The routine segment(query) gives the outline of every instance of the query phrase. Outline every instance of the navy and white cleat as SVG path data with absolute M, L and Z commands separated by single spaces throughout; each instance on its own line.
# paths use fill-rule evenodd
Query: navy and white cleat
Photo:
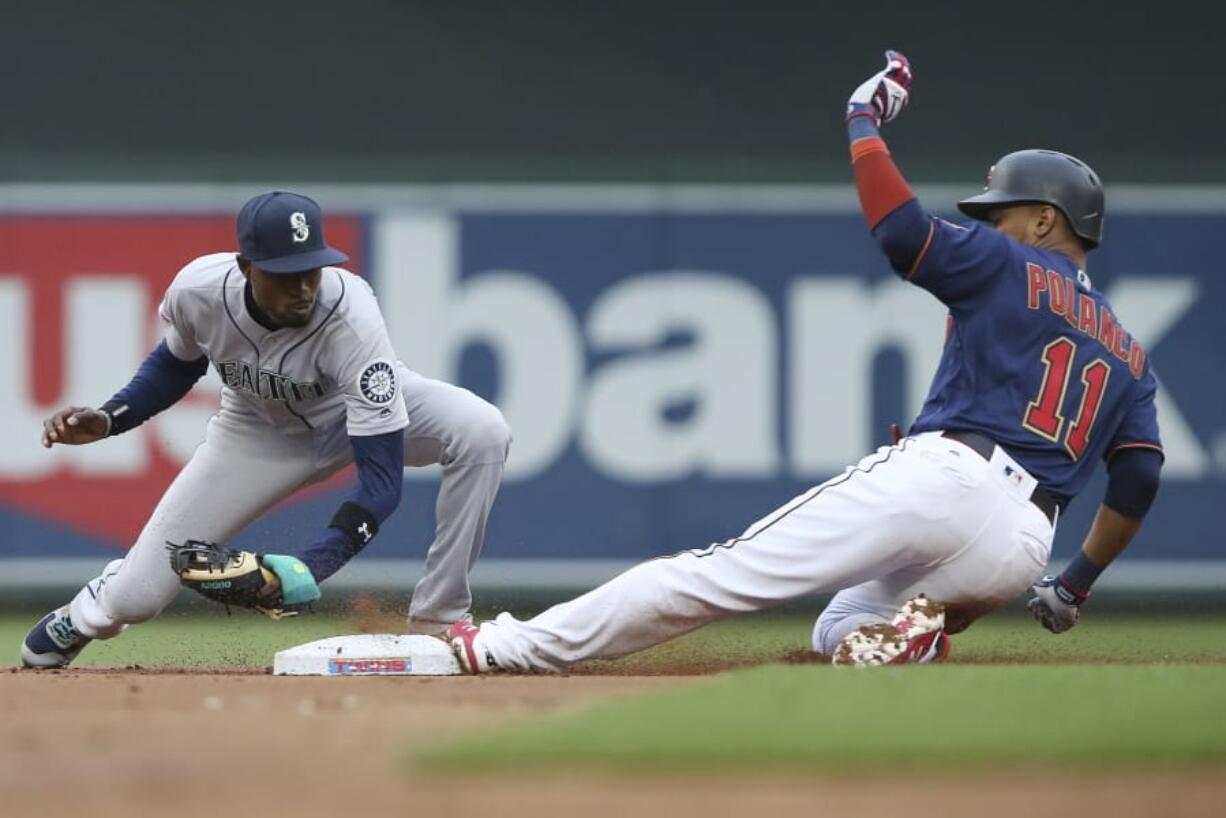
M 73 626 L 68 612 L 69 606 L 65 605 L 46 615 L 34 626 L 24 639 L 20 652 L 22 664 L 27 668 L 46 669 L 65 667 L 72 662 L 80 652 L 93 639 L 82 635 Z

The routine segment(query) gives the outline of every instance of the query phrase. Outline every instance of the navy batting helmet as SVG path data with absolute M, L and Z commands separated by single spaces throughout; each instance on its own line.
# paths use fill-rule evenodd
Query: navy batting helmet
M 1030 149 L 1011 153 L 1001 158 L 990 170 L 984 193 L 961 200 L 957 206 L 965 214 L 977 220 L 986 221 L 991 210 L 1001 206 L 1029 203 L 1043 203 L 1057 208 L 1064 214 L 1073 230 L 1091 250 L 1101 243 L 1104 217 L 1104 191 L 1099 177 L 1088 165 L 1073 156 L 1050 150 Z

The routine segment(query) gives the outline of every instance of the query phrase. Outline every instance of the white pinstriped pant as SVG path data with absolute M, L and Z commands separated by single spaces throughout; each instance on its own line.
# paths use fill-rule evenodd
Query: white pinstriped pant
M 1029 498 L 1035 481 L 999 448 L 990 462 L 960 443 L 934 432 L 903 439 L 899 444 L 877 450 L 840 475 L 808 491 L 751 525 L 740 537 L 699 550 L 691 550 L 642 563 L 592 591 L 523 622 L 505 614 L 482 626 L 477 642 L 502 669 L 560 671 L 581 660 L 618 657 L 655 645 L 732 614 L 763 609 L 812 593 L 840 591 L 818 620 L 814 648 L 826 654 L 851 627 L 891 618 L 901 604 L 919 591 L 946 603 L 971 603 L 984 609 L 1000 605 L 1024 591 L 1041 573 L 1049 557 L 1054 527 Z

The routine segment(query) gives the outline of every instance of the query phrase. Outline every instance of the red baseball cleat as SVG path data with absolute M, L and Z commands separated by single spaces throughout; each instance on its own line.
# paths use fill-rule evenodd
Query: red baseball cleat
M 497 669 L 497 665 L 486 651 L 476 645 L 476 640 L 480 634 L 480 626 L 473 625 L 471 621 L 463 620 L 451 625 L 447 632 L 447 639 L 464 672 L 470 674 L 487 673 Z
M 945 614 L 943 605 L 920 594 L 903 605 L 890 623 L 875 624 L 862 626 L 844 637 L 836 648 L 832 661 L 833 665 L 862 667 L 895 664 L 937 662 L 947 657 L 950 647 L 950 640 L 944 629 Z

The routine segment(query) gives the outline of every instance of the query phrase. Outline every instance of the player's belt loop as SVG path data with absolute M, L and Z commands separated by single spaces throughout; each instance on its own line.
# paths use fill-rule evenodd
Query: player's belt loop
M 997 446 L 995 442 L 985 435 L 976 432 L 964 431 L 944 431 L 941 436 L 961 443 L 985 459 L 990 461 Z M 1049 522 L 1054 525 L 1058 503 L 1053 496 L 1037 483 L 1030 497 L 1031 502 L 1046 516 Z

